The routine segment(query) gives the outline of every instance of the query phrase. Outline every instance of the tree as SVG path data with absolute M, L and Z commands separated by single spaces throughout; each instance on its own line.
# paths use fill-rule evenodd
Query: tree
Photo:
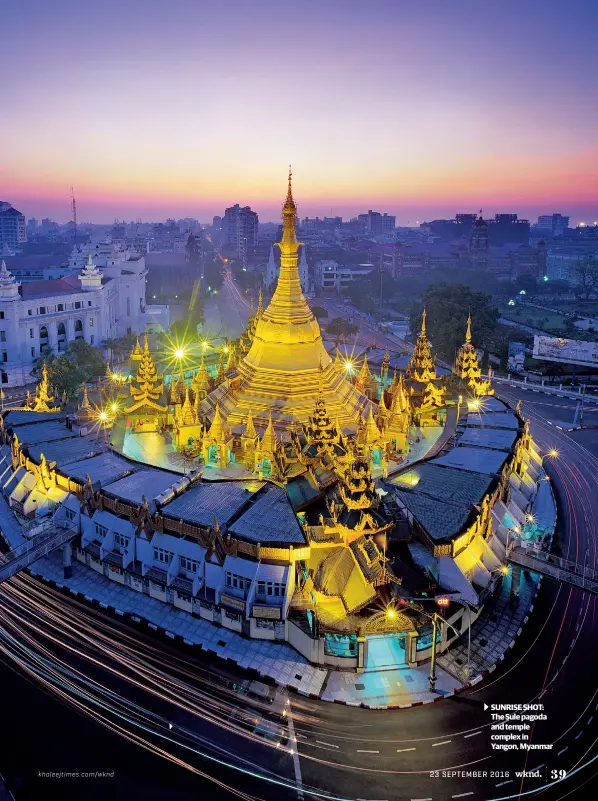
M 474 291 L 469 287 L 459 283 L 441 283 L 432 285 L 425 291 L 421 303 L 413 305 L 410 315 L 410 327 L 414 337 L 420 329 L 422 312 L 425 307 L 427 314 L 427 332 L 436 352 L 447 361 L 452 362 L 458 348 L 464 341 L 468 314 L 471 313 L 473 342 L 476 347 L 487 349 L 498 324 L 500 313 L 492 304 L 489 294 Z
M 572 267 L 572 272 L 579 291 L 587 301 L 598 285 L 598 259 L 588 255 L 580 259 Z
M 136 335 L 131 333 L 123 337 L 105 340 L 102 342 L 102 346 L 109 351 L 109 361 L 112 361 L 116 357 L 117 361 L 129 356 L 129 355 L 136 343 Z
M 380 300 L 394 297 L 398 291 L 398 285 L 396 280 L 386 270 L 379 268 L 375 268 L 372 272 L 356 281 L 349 284 L 347 291 L 353 305 L 363 311 L 370 314 L 376 309 L 379 308 Z
M 554 295 L 566 294 L 570 292 L 571 288 L 570 284 L 567 280 L 563 279 L 553 279 L 545 283 L 546 291 Z
M 66 392 L 68 399 L 72 398 L 83 383 L 103 376 L 105 369 L 105 365 L 99 350 L 91 346 L 82 338 L 69 343 L 63 354 L 57 355 L 50 353 L 43 358 L 38 360 L 34 374 L 40 377 L 44 362 L 47 367 L 50 384 L 58 395 Z
M 326 326 L 326 332 L 333 336 L 346 337 L 358 332 L 358 326 L 354 325 L 344 318 L 336 317 Z
M 537 291 L 537 282 L 535 276 L 525 273 L 516 277 L 516 284 L 518 291 L 523 291 L 527 294 L 532 294 Z
M 196 237 L 190 232 L 185 248 L 185 261 L 191 264 L 199 264 L 201 259 L 201 252 L 200 245 Z
M 313 314 L 318 320 L 324 318 L 328 318 L 328 311 L 326 308 L 319 306 L 313 306 L 311 310 Z

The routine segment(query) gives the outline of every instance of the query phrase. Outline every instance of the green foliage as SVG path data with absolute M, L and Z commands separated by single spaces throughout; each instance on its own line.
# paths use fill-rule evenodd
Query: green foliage
M 344 337 L 349 336 L 358 332 L 358 326 L 352 324 L 344 318 L 336 317 L 330 321 L 326 326 L 326 332 L 331 335 L 336 336 L 342 336 Z
M 329 316 L 328 311 L 326 308 L 319 306 L 313 306 L 311 310 L 313 314 L 318 320 L 323 318 L 327 318 Z
M 366 276 L 350 284 L 347 291 L 353 306 L 369 314 L 379 307 L 381 296 L 383 304 L 390 298 L 394 297 L 398 292 L 398 283 L 385 269 L 376 268 Z
M 598 259 L 588 255 L 578 260 L 572 269 L 576 282 L 579 293 L 587 300 L 589 299 L 591 294 L 598 288 Z
M 110 351 L 110 360 L 115 357 L 121 359 L 128 356 L 134 347 L 136 342 L 136 335 L 132 334 L 129 334 L 123 337 L 112 339 L 103 340 L 102 346 Z
M 44 362 L 47 367 L 50 384 L 60 396 L 65 391 L 69 400 L 75 395 L 82 383 L 99 378 L 104 374 L 105 364 L 100 351 L 90 345 L 82 338 L 69 343 L 64 353 L 58 355 L 51 353 L 37 362 L 35 373 L 39 378 Z
M 476 347 L 487 349 L 498 324 L 499 311 L 492 305 L 490 296 L 483 292 L 476 292 L 469 287 L 459 283 L 443 283 L 430 286 L 423 295 L 422 302 L 413 306 L 410 315 L 410 328 L 414 334 L 420 330 L 422 312 L 425 307 L 427 314 L 427 332 L 436 352 L 443 358 L 450 362 L 454 359 L 457 349 L 464 342 L 468 313 L 471 313 L 472 319 L 473 342 Z

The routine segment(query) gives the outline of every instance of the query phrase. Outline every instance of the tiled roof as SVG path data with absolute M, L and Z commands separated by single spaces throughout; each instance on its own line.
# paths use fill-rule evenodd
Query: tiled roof
M 505 429 L 477 428 L 473 427 L 467 429 L 458 441 L 458 446 L 473 446 L 481 448 L 494 449 L 506 451 L 512 448 L 517 437 L 517 431 L 510 429 Z
M 49 297 L 60 295 L 71 294 L 74 292 L 81 291 L 80 281 L 76 279 L 78 285 L 76 285 L 64 278 L 50 280 L 36 281 L 21 284 L 21 292 L 24 300 L 31 300 L 36 298 Z
M 409 473 L 417 479 L 417 483 L 411 487 L 403 481 L 399 480 L 406 475 L 404 473 L 389 482 L 394 485 L 413 493 L 424 494 L 432 498 L 449 503 L 470 506 L 480 501 L 492 480 L 489 476 L 466 470 L 440 466 L 435 459 L 434 462 L 423 463 L 414 467 Z
M 512 429 L 517 429 L 519 426 L 519 420 L 513 412 L 502 412 L 488 413 L 484 412 L 480 413 L 469 414 L 467 418 L 467 426 Z
M 229 525 L 229 531 L 249 541 L 272 544 L 277 543 L 304 545 L 306 541 L 305 534 L 298 521 L 289 499 L 284 489 L 271 485 L 266 485 L 253 499 L 248 509 Z
M 470 512 L 470 507 L 452 505 L 444 501 L 435 500 L 425 495 L 402 490 L 395 490 L 398 498 L 414 516 L 418 522 L 433 540 L 441 541 L 448 540 L 462 529 L 468 519 Z
M 105 453 L 98 456 L 77 462 L 73 462 L 66 464 L 61 467 L 61 472 L 73 478 L 83 482 L 86 480 L 86 474 L 89 474 L 95 487 L 99 483 L 102 487 L 131 472 L 136 471 L 139 467 L 118 456 L 111 453 Z
M 56 461 L 58 469 L 64 464 L 71 463 L 83 459 L 87 459 L 103 451 L 103 445 L 96 440 L 85 437 L 78 437 L 69 439 L 53 441 L 36 445 L 29 448 L 29 453 L 34 459 L 39 460 L 42 452 L 48 461 Z M 17 429 L 17 436 L 19 433 L 19 429 Z
M 434 464 L 472 471 L 477 473 L 492 474 L 498 473 L 501 469 L 508 455 L 505 451 L 493 450 L 482 448 L 459 447 L 453 449 L 445 454 L 434 459 Z
M 16 432 L 19 440 L 23 444 L 33 444 L 58 440 L 78 437 L 79 435 L 70 430 L 63 424 L 55 419 L 50 421 L 20 426 Z
M 21 426 L 34 423 L 41 423 L 59 419 L 65 415 L 61 412 L 53 413 L 42 413 L 30 411 L 8 411 L 5 417 L 5 428 Z M 18 436 L 20 437 L 20 431 L 17 431 Z
M 131 502 L 141 503 L 143 495 L 147 498 L 148 502 L 155 498 L 175 483 L 180 480 L 180 475 L 161 470 L 149 468 L 140 470 L 124 478 L 119 479 L 109 484 L 103 484 L 105 492 Z
M 243 508 L 261 487 L 262 483 L 254 481 L 231 481 L 213 482 L 206 481 L 191 487 L 162 508 L 162 513 L 168 517 L 185 520 L 198 525 L 213 526 L 215 517 L 221 527 L 227 525 L 233 516 Z

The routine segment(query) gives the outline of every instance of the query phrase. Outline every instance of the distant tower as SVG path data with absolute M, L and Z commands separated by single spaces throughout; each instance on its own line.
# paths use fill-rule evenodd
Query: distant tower
M 71 186 L 71 208 L 73 217 L 74 229 L 74 242 L 75 248 L 77 245 L 77 220 L 76 203 L 75 199 L 73 186 Z
M 486 221 L 482 217 L 480 209 L 480 215 L 475 224 L 470 237 L 469 248 L 470 259 L 473 267 L 478 267 L 485 268 L 488 262 L 489 240 L 488 226 Z

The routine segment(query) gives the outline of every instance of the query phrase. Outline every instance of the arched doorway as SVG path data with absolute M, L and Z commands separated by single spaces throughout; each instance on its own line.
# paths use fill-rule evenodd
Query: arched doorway
M 212 464 L 218 464 L 218 450 L 216 445 L 210 445 L 208 449 L 208 462 Z
M 83 337 L 83 325 L 81 320 L 80 319 L 75 321 L 75 339 L 82 339 Z

